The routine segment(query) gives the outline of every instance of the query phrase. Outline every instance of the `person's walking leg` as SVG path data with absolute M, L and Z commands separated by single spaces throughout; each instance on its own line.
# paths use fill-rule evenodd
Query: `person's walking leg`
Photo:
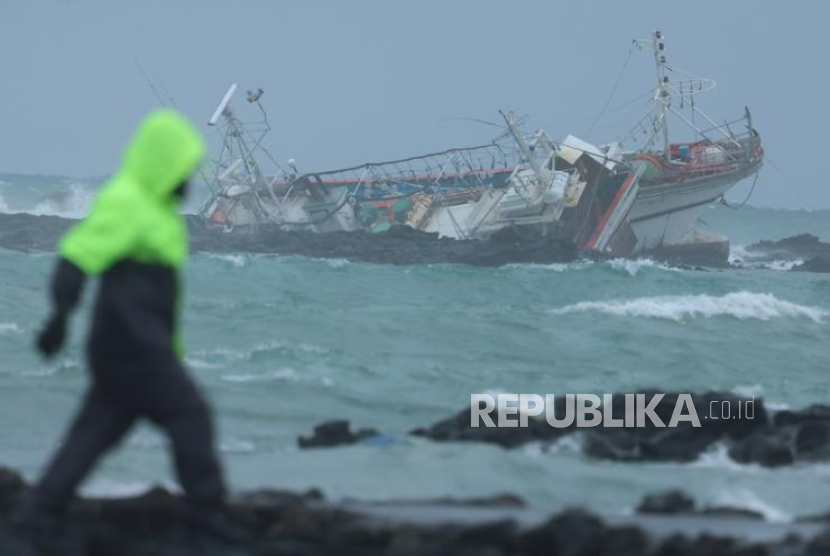
M 68 506 L 78 485 L 89 472 L 99 457 L 121 439 L 134 422 L 134 418 L 130 413 L 119 407 L 97 386 L 92 386 L 63 443 L 52 459 L 41 479 L 32 490 L 27 500 L 27 505 L 30 509 L 55 513 L 61 512 Z
M 148 417 L 165 431 L 172 444 L 176 472 L 190 506 L 203 509 L 220 508 L 224 505 L 225 487 L 221 469 L 214 446 L 214 430 L 209 407 L 196 386 L 177 361 L 171 361 L 161 368 L 155 370 L 149 392 L 146 398 Z

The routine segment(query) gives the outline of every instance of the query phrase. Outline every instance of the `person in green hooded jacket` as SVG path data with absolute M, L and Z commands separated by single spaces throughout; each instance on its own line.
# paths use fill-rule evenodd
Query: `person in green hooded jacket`
M 197 524 L 212 525 L 224 515 L 225 488 L 214 446 L 214 434 L 208 405 L 183 367 L 183 349 L 179 332 L 180 270 L 188 252 L 186 223 L 178 210 L 189 180 L 205 154 L 203 138 L 183 117 L 171 110 L 158 110 L 146 118 L 125 153 L 121 169 L 99 192 L 89 215 L 66 233 L 59 245 L 59 258 L 51 284 L 52 313 L 37 340 L 38 351 L 50 358 L 63 346 L 69 315 L 77 305 L 87 276 L 101 276 L 87 347 L 92 382 L 83 403 L 64 440 L 39 482 L 31 490 L 21 512 L 23 522 L 35 515 L 57 516 L 67 508 L 77 487 L 101 455 L 115 445 L 139 419 L 147 419 L 161 428 L 171 440 L 177 474 L 185 493 L 187 514 Z

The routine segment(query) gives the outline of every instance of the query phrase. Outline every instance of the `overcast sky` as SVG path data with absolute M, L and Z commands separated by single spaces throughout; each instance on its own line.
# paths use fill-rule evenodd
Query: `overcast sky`
M 103 175 L 115 169 L 130 132 L 143 115 L 159 104 L 136 63 L 169 92 L 158 91 L 208 132 L 204 124 L 232 81 L 243 90 L 260 87 L 275 130 L 271 150 L 280 159 L 295 158 L 301 171 L 407 156 L 453 146 L 483 143 L 495 129 L 457 118 L 468 117 L 496 120 L 498 108 L 528 116 L 528 126 L 545 128 L 553 138 L 585 133 L 609 96 L 629 51 L 631 39 L 661 28 L 666 35 L 669 64 L 717 80 L 718 89 L 698 102 L 716 120 L 733 119 L 749 104 L 769 155 L 752 203 L 759 206 L 830 208 L 830 193 L 825 165 L 829 143 L 827 107 L 830 3 L 819 1 L 582 1 L 367 1 L 141 0 L 3 0 L 0 15 L 0 172 L 53 173 L 76 176 Z M 648 52 L 634 52 L 610 107 L 616 107 L 653 87 L 653 60 Z M 605 115 L 586 138 L 601 143 L 621 135 L 649 109 L 639 102 Z M 242 94 L 234 100 L 241 115 L 255 117 Z M 750 185 L 744 182 L 729 195 L 741 200 Z

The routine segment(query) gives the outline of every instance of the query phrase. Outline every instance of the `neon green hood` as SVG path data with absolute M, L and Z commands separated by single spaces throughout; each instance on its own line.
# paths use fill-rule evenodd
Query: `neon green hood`
M 159 110 L 148 116 L 139 128 L 132 142 L 125 152 L 121 169 L 100 191 L 88 216 L 65 235 L 60 245 L 60 253 L 88 274 L 97 274 L 105 271 L 120 260 L 129 259 L 137 262 L 166 265 L 178 268 L 187 255 L 187 238 L 186 227 L 172 193 L 196 168 L 204 155 L 205 149 L 202 137 L 188 121 L 172 110 Z
M 201 136 L 183 117 L 171 110 L 159 110 L 151 115 L 144 121 L 126 152 L 120 174 L 129 178 L 152 196 L 162 199 L 168 198 L 178 185 L 192 174 L 204 155 L 205 149 Z

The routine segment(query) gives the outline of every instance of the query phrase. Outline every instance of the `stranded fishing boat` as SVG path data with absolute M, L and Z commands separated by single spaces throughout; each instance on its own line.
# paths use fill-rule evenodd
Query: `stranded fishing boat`
M 739 181 L 759 171 L 764 153 L 747 108 L 743 119 L 747 131 L 739 135 L 731 131 L 736 122 L 719 125 L 701 111 L 694 98 L 716 86 L 713 81 L 686 74 L 667 65 L 663 35 L 656 31 L 648 40 L 633 41 L 636 46 L 653 48 L 658 84 L 652 91 L 653 108 L 623 140 L 596 146 L 571 135 L 560 142 L 552 141 L 542 129 L 525 137 L 516 119 L 503 113 L 505 132 L 489 144 L 322 172 L 299 173 L 292 159 L 275 175 L 264 172 L 259 164 L 264 158 L 279 166 L 261 144 L 270 127 L 260 100 L 262 90 L 248 92 L 248 103 L 256 103 L 265 117 L 259 126 L 244 125 L 229 106 L 237 86 L 232 86 L 208 122 L 211 126 L 224 119 L 223 145 L 212 181 L 213 194 L 199 211 L 208 224 L 239 233 L 255 231 L 258 225 L 275 225 L 285 229 L 309 229 L 317 232 L 366 230 L 378 233 L 398 224 L 456 239 L 485 239 L 508 227 L 520 235 L 569 241 L 582 250 L 617 256 L 652 255 L 705 264 L 725 264 L 729 249 L 728 238 L 694 228 L 702 211 Z M 695 140 L 676 144 L 669 140 L 668 115 L 674 115 L 695 133 Z M 710 126 L 704 130 L 695 124 L 695 114 Z M 639 149 L 628 146 L 636 140 L 645 140 Z M 681 79 L 669 80 L 669 73 L 683 74 Z M 691 118 L 683 115 L 685 105 L 691 110 Z

